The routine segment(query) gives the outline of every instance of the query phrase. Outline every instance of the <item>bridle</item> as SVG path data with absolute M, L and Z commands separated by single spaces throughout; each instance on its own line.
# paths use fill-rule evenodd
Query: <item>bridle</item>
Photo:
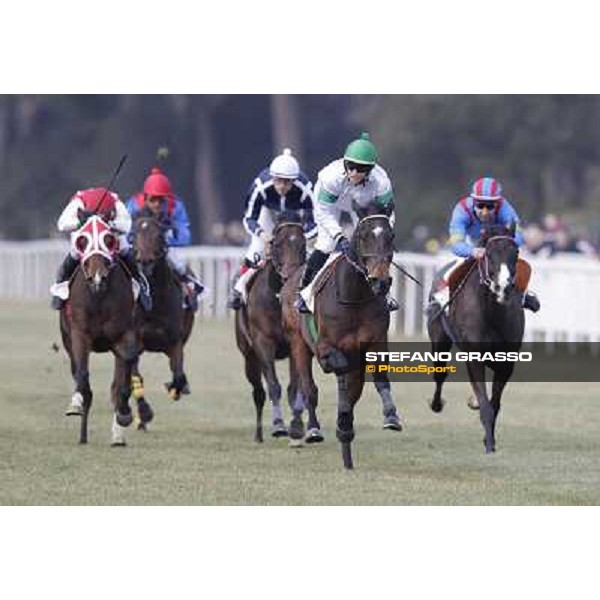
M 304 240 L 304 232 L 303 225 L 300 223 L 292 221 L 283 221 L 277 225 L 273 231 L 271 242 L 271 254 L 270 259 L 277 274 L 283 281 L 285 279 L 281 272 L 282 265 L 279 262 L 274 242 L 281 230 L 285 227 L 293 227 L 298 229 L 300 235 Z
M 494 282 L 489 272 L 489 257 L 487 251 L 486 252 L 481 260 L 480 258 L 477 262 L 480 284 L 484 286 L 493 292 L 493 288 Z M 517 248 L 517 244 L 513 237 L 506 235 L 500 235 L 491 237 L 486 240 L 485 247 L 487 249 L 487 247 L 491 242 L 501 240 L 509 240 Z M 515 276 L 514 274 L 509 277 L 508 283 L 514 286 Z
M 389 257 L 390 261 L 392 260 L 394 251 L 393 246 L 390 251 L 386 253 L 378 252 L 360 252 L 360 230 L 362 225 L 366 222 L 373 219 L 385 219 L 390 227 L 391 228 L 390 220 L 388 216 L 379 214 L 363 217 L 358 223 L 355 234 L 355 240 L 353 244 L 353 254 L 357 257 L 357 261 L 346 255 L 346 260 L 368 279 L 368 273 L 364 263 L 364 259 L 369 258 L 376 258 Z

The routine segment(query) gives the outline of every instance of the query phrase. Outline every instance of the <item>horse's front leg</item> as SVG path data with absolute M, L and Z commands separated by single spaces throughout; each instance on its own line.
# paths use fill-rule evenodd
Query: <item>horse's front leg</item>
M 351 448 L 351 444 L 355 434 L 353 425 L 354 415 L 354 407 L 361 395 L 364 384 L 364 372 L 360 369 L 356 369 L 346 374 L 337 376 L 338 407 L 336 435 L 341 444 L 342 455 L 344 467 L 348 469 L 353 469 L 353 462 Z
M 485 376 L 485 364 L 480 361 L 468 361 L 467 367 L 471 385 L 478 403 L 480 412 L 480 419 L 484 428 L 485 433 L 484 442 L 486 453 L 490 453 L 495 452 L 495 439 L 494 432 L 495 416 L 493 407 L 487 395 Z
M 282 389 L 276 374 L 275 365 L 276 341 L 259 331 L 255 337 L 255 346 L 257 355 L 261 365 L 262 372 L 267 384 L 267 391 L 271 404 L 272 430 L 271 435 L 274 437 L 284 437 L 288 436 L 288 431 L 285 425 L 281 403 Z
M 492 387 L 492 395 L 490 401 L 493 411 L 493 420 L 492 429 L 495 436 L 495 428 L 498 416 L 500 410 L 502 393 L 514 370 L 515 363 L 506 362 L 508 363 L 496 363 L 494 367 L 494 375 Z
M 67 415 L 76 415 L 81 416 L 79 443 L 84 444 L 88 442 L 88 419 L 93 397 L 89 381 L 89 357 L 91 350 L 91 345 L 86 335 L 80 332 L 73 332 L 72 336 L 71 359 L 73 375 L 76 388 L 66 412 Z
M 447 334 L 443 326 L 442 320 L 443 316 L 441 316 L 436 319 L 428 323 L 428 331 L 431 342 L 433 353 L 448 352 L 452 346 L 452 340 Z M 443 385 L 448 375 L 446 371 L 436 372 L 433 375 L 435 386 L 434 395 L 430 403 L 430 407 L 433 412 L 440 413 L 443 409 L 445 403 L 442 394 Z M 434 361 L 434 367 L 446 367 L 446 361 Z
M 150 405 L 145 398 L 144 380 L 139 371 L 139 363 L 140 357 L 137 357 L 132 366 L 132 375 L 131 380 L 132 394 L 137 404 L 138 420 L 139 418 L 138 429 L 141 430 L 146 431 L 146 427 L 153 419 L 154 413 Z
M 184 372 L 184 362 L 183 341 L 179 340 L 173 347 L 168 354 L 169 358 L 170 367 L 172 374 L 172 381 L 166 385 L 169 397 L 175 401 L 179 400 L 182 394 L 189 394 L 189 387 L 187 378 Z

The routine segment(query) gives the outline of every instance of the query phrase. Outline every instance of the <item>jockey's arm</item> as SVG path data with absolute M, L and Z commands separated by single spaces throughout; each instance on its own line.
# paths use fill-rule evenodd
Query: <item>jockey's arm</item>
M 124 203 L 121 201 L 117 201 L 115 204 L 115 217 L 111 223 L 111 227 L 118 232 L 122 234 L 127 234 L 130 232 L 132 224 L 132 218 Z
M 62 232 L 71 232 L 77 230 L 80 226 L 79 211 L 84 209 L 84 204 L 79 198 L 75 198 L 70 201 L 61 214 L 58 220 L 57 225 L 58 230 Z
M 173 214 L 171 218 L 172 225 L 171 229 L 172 233 L 168 240 L 169 246 L 189 246 L 191 243 L 191 229 L 188 215 L 182 201 L 177 200 Z
M 314 219 L 314 202 L 311 183 L 309 182 L 305 185 L 305 190 L 301 202 L 301 207 L 303 222 L 303 228 L 306 239 L 309 240 L 316 237 L 318 230 L 317 225 Z
M 258 223 L 259 216 L 264 203 L 264 196 L 262 190 L 262 183 L 259 178 L 257 178 L 250 189 L 246 201 L 246 209 L 242 221 L 244 227 L 248 234 L 253 235 L 259 235 L 261 229 Z
M 461 206 L 457 205 L 453 212 L 449 227 L 449 237 L 448 244 L 455 255 L 463 258 L 467 258 L 471 256 L 475 247 L 467 241 L 467 232 L 469 224 L 468 217 Z
M 317 225 L 325 230 L 332 239 L 336 239 L 343 235 L 343 230 L 340 224 L 341 210 L 337 203 L 338 198 L 322 186 L 321 182 L 318 182 L 315 192 L 317 197 L 316 199 L 314 215 Z

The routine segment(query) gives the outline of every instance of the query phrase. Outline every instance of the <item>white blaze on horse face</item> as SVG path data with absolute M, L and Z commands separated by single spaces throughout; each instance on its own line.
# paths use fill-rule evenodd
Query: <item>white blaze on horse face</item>
M 102 279 L 101 275 L 97 272 L 94 274 L 93 281 L 94 285 L 97 290 L 98 288 L 99 290 Z
M 384 231 L 383 227 L 379 226 L 376 226 L 372 231 L 372 232 L 375 237 L 379 237 L 383 232 Z
M 495 284 L 494 289 L 498 302 L 502 302 L 506 300 L 507 294 L 507 289 L 510 284 L 511 280 L 510 272 L 506 263 L 502 263 L 499 270 L 497 277 L 496 286 Z

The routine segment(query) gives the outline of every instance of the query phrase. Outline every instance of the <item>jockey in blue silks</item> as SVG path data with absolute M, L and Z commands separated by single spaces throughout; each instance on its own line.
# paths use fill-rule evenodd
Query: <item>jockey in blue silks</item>
M 515 241 L 518 247 L 523 246 L 524 240 L 520 227 L 520 219 L 514 207 L 502 194 L 502 186 L 496 179 L 489 177 L 479 178 L 473 185 L 471 194 L 460 199 L 454 208 L 449 226 L 449 237 L 448 244 L 452 251 L 460 259 L 453 261 L 449 267 L 445 267 L 444 277 L 440 283 L 441 287 L 434 293 L 432 303 L 440 305 L 436 308 L 447 307 L 450 292 L 448 283 L 451 274 L 469 258 L 481 259 L 485 254 L 485 248 L 477 246 L 483 228 L 492 225 L 500 225 L 509 228 L 515 226 Z M 528 291 L 523 295 L 523 307 L 537 313 L 541 305 L 536 295 Z
M 143 191 L 131 197 L 127 202 L 126 206 L 133 220 L 142 210 L 147 212 L 161 221 L 167 228 L 166 242 L 168 246 L 167 259 L 174 272 L 183 286 L 187 306 L 193 310 L 197 310 L 197 302 L 204 289 L 203 285 L 191 270 L 178 248 L 191 245 L 191 231 L 189 219 L 182 199 L 173 192 L 170 181 L 158 167 L 154 167 L 144 183 Z M 133 228 L 129 237 L 133 237 L 134 233 Z

